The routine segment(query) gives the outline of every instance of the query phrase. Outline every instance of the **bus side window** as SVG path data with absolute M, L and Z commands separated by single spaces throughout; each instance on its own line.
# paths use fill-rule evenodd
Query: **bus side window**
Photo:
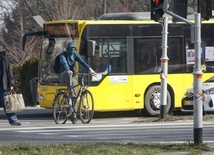
M 120 62 L 120 73 L 126 73 L 127 72 L 126 63 L 126 53 L 121 53 Z
M 125 57 L 113 57 L 115 58 L 111 58 L 110 65 L 111 63 L 112 69 L 112 73 L 126 73 L 126 62 Z
M 137 49 L 135 53 L 135 71 L 137 74 L 146 73 L 153 73 L 158 71 L 158 68 L 160 68 L 160 61 L 159 54 L 156 52 L 159 51 L 155 48 L 151 46 L 143 46 Z

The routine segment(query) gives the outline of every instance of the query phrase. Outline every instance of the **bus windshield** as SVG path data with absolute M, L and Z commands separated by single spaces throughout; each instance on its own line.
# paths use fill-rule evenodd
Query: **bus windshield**
M 50 84 L 57 83 L 61 86 L 61 83 L 59 83 L 59 79 L 58 75 L 54 72 L 53 68 L 55 57 L 60 53 L 66 50 L 66 46 L 69 42 L 75 40 L 73 39 L 79 36 L 78 32 L 77 23 L 58 23 L 54 24 L 44 24 L 44 36 L 42 41 L 42 45 L 40 58 L 39 75 L 39 81 L 43 84 Z

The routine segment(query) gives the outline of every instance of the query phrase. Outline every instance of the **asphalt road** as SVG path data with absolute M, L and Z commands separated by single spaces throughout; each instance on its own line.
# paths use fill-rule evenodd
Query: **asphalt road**
M 79 142 L 102 142 L 125 143 L 146 143 L 150 142 L 167 143 L 193 143 L 193 121 L 185 121 L 163 122 L 153 122 L 141 121 L 149 118 L 143 117 L 138 113 L 133 112 L 101 113 L 96 113 L 90 124 L 82 124 L 79 120 L 77 124 L 73 124 L 69 121 L 65 124 L 55 124 L 52 117 L 52 110 L 38 107 L 28 107 L 21 112 L 17 113 L 18 117 L 22 124 L 21 126 L 15 127 L 9 125 L 5 116 L 3 109 L 0 108 L 0 144 L 23 143 L 29 143 L 33 144 L 40 143 L 46 143 Z M 203 122 L 203 142 L 208 144 L 212 151 L 204 152 L 203 151 L 202 155 L 214 155 L 214 120 L 209 121 Z M 177 155 L 181 153 L 177 152 L 169 152 L 168 154 L 173 155 Z M 161 155 L 165 155 L 166 154 L 161 153 Z
M 23 126 L 16 127 L 10 126 L 5 118 L 4 111 L 0 109 L 0 144 L 18 142 L 28 142 L 32 143 L 37 142 L 41 143 L 46 142 L 50 143 L 53 142 L 112 142 L 118 142 L 123 143 L 132 142 L 136 143 L 141 142 L 193 142 L 193 121 L 185 121 L 163 122 L 143 122 L 139 120 L 148 118 L 143 117 L 136 113 L 99 113 L 95 114 L 95 118 L 88 124 L 82 124 L 79 120 L 77 124 L 73 124 L 69 121 L 65 124 L 55 124 L 52 118 L 52 109 L 45 109 L 38 107 L 32 107 L 18 113 L 18 116 Z M 204 142 L 209 143 L 214 143 L 214 121 L 208 121 L 203 123 L 203 138 Z
M 99 121 L 95 120 L 90 123 L 86 125 L 79 123 L 74 125 L 70 123 L 57 125 L 52 122 L 47 123 L 46 121 L 39 122 L 26 121 L 22 121 L 23 125 L 19 127 L 11 127 L 5 124 L 0 123 L 0 143 L 3 144 L 18 142 L 36 143 L 71 142 L 101 142 L 124 143 L 155 142 L 174 143 L 193 142 L 193 132 L 192 123 L 188 122 L 184 122 L 180 123 L 176 122 L 164 123 L 135 123 L 130 120 L 132 119 L 127 119 L 126 122 L 122 119 L 121 123 L 116 123 L 112 121 L 107 120 Z M 214 124 L 209 123 L 205 123 L 203 133 L 203 139 L 205 143 L 214 143 L 214 134 L 213 127 L 214 129 Z

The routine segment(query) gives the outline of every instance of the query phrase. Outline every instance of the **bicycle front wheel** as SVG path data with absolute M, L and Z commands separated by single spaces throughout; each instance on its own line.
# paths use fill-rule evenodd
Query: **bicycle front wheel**
M 94 102 L 93 97 L 91 92 L 87 90 L 86 90 L 83 92 L 82 93 L 80 97 L 79 112 L 81 122 L 84 124 L 89 123 L 93 117 L 94 113 Z
M 68 118 L 67 114 L 68 112 L 69 105 L 68 104 L 68 100 L 69 102 L 67 95 L 65 93 L 61 92 L 57 94 L 54 100 L 53 109 L 53 118 L 56 124 L 65 124 Z

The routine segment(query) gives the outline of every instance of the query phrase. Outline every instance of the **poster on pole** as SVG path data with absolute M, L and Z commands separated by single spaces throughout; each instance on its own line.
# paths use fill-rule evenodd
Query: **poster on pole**
M 193 49 L 187 49 L 186 52 L 186 60 L 187 64 L 195 64 L 195 50 Z
M 214 61 L 214 46 L 206 46 L 205 49 L 205 61 Z

